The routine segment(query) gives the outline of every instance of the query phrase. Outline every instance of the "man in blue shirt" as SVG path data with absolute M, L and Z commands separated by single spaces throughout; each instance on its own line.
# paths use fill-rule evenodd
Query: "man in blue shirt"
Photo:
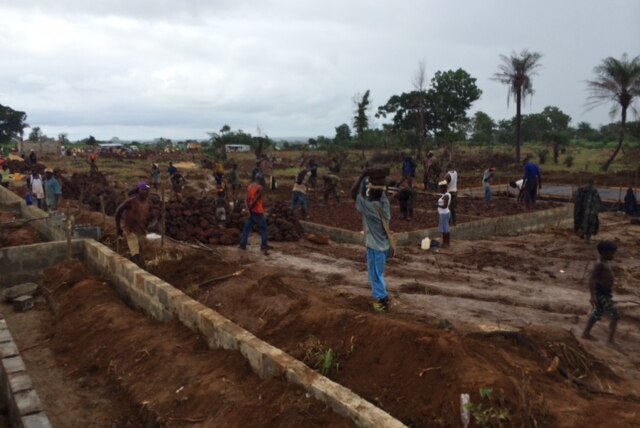
M 523 188 L 524 199 L 527 209 L 529 209 L 535 204 L 539 189 L 541 189 L 541 179 L 539 167 L 527 157 L 524 161 L 524 171 L 522 188 Z
M 53 170 L 48 167 L 45 171 L 46 182 L 45 187 L 46 203 L 49 211 L 56 211 L 58 207 L 59 200 L 62 193 L 61 191 L 61 187 L 57 179 L 53 175 Z
M 368 179 L 369 171 L 365 169 L 351 190 L 351 194 L 356 203 L 356 209 L 363 215 L 363 225 L 365 236 L 365 244 L 367 248 L 367 257 L 368 275 L 372 290 L 372 296 L 376 300 L 373 305 L 375 311 L 384 312 L 388 310 L 389 301 L 384 276 L 384 270 L 390 247 L 390 243 L 383 225 L 381 215 L 388 223 L 390 219 L 390 203 L 384 191 L 384 184 L 372 184 Z

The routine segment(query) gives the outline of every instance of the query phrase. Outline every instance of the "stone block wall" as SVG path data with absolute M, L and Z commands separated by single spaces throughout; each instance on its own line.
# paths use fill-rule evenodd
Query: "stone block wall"
M 571 226 L 573 221 L 573 204 L 567 204 L 561 207 L 546 210 L 501 217 L 490 218 L 466 223 L 459 224 L 451 228 L 452 239 L 463 240 L 470 240 L 481 239 L 493 236 L 511 235 L 546 230 L 553 228 L 565 228 Z M 341 243 L 364 244 L 364 236 L 358 232 L 302 221 L 303 230 L 307 233 L 316 233 L 328 236 L 331 240 Z M 406 232 L 395 233 L 399 245 L 403 246 L 412 245 L 419 245 L 424 237 L 435 238 L 440 236 L 437 227 L 428 229 Z M 390 227 L 393 229 L 393 222 Z
M 18 349 L 13 339 L 4 319 L 0 319 L 0 404 L 5 406 L 12 427 L 23 428 L 50 428 L 51 424 L 43 409 L 42 404 L 34 388 Z
M 54 241 L 23 246 L 0 248 L 0 286 L 4 287 L 18 284 L 26 282 L 32 282 L 37 281 L 40 274 L 47 267 L 66 259 L 67 255 L 67 241 Z M 71 255 L 75 258 L 81 258 L 84 252 L 84 245 L 82 240 L 72 240 L 71 244 Z

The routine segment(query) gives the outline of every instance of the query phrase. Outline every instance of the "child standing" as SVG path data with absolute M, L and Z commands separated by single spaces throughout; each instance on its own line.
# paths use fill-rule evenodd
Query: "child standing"
M 620 315 L 612 299 L 612 290 L 614 283 L 613 271 L 609 263 L 613 259 L 617 249 L 617 245 L 611 241 L 600 241 L 597 246 L 599 256 L 599 260 L 594 267 L 591 273 L 589 284 L 591 298 L 590 299 L 593 309 L 581 338 L 596 340 L 590 333 L 592 328 L 605 312 L 608 312 L 610 316 L 610 321 L 608 342 L 613 345 L 615 331 Z
M 442 194 L 437 203 L 439 218 L 439 230 L 442 235 L 442 247 L 448 247 L 450 244 L 450 234 L 449 227 L 450 213 L 451 195 L 447 189 L 448 184 L 446 180 L 439 182 L 439 190 Z

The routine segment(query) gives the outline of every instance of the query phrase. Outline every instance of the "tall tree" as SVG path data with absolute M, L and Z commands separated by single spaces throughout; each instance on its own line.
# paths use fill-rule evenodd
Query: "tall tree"
M 357 94 L 354 97 L 354 102 L 356 105 L 356 110 L 353 123 L 359 145 L 362 151 L 362 157 L 364 160 L 365 156 L 364 150 L 365 146 L 364 137 L 369 125 L 369 119 L 367 113 L 370 103 L 369 96 L 370 92 L 368 89 L 363 95 Z
M 609 102 L 614 102 L 609 114 L 613 118 L 617 112 L 621 111 L 621 119 L 618 137 L 618 143 L 613 153 L 602 166 L 602 170 L 607 171 L 621 149 L 624 139 L 626 126 L 627 112 L 629 107 L 637 114 L 633 103 L 640 95 L 640 55 L 630 60 L 625 52 L 620 60 L 609 56 L 594 68 L 596 79 L 587 81 L 588 87 L 590 93 L 587 105 L 591 108 Z
M 32 130 L 29 135 L 28 140 L 32 142 L 38 142 L 43 136 L 43 134 L 40 128 L 41 127 L 33 127 Z
M 26 122 L 27 115 L 23 112 L 14 110 L 7 106 L 0 105 L 0 144 L 7 143 L 15 136 L 22 136 L 25 128 L 29 126 Z
M 420 158 L 420 152 L 423 147 L 426 151 L 427 149 L 425 142 L 428 132 L 426 124 L 427 106 L 427 90 L 426 85 L 427 81 L 426 74 L 426 66 L 424 62 L 420 62 L 416 71 L 412 82 L 415 92 L 417 92 L 417 128 L 416 128 L 418 140 L 418 149 L 416 154 L 416 158 Z
M 476 79 L 471 77 L 466 71 L 459 69 L 455 71 L 437 71 L 431 81 L 431 85 L 424 99 L 424 94 L 417 90 L 392 96 L 385 105 L 379 107 L 376 116 L 384 118 L 388 115 L 392 116 L 393 125 L 391 129 L 395 134 L 404 137 L 417 154 L 421 147 L 420 134 L 432 133 L 438 137 L 447 138 L 459 132 L 467 122 L 466 112 L 473 102 L 479 98 L 482 92 L 475 84 Z M 424 123 L 421 119 L 421 111 L 425 112 L 423 116 Z M 421 101 L 425 101 L 424 108 Z
M 531 52 L 525 49 L 519 54 L 512 52 L 511 56 L 499 55 L 503 63 L 499 65 L 499 72 L 494 74 L 493 79 L 509 86 L 507 104 L 513 96 L 516 103 L 516 162 L 520 162 L 520 152 L 522 140 L 521 129 L 522 120 L 521 111 L 521 106 L 527 96 L 533 95 L 533 90 L 531 78 L 541 66 L 539 62 L 542 55 L 536 52 Z
M 477 144 L 481 144 L 485 143 L 490 146 L 493 140 L 493 136 L 496 125 L 492 118 L 487 114 L 481 111 L 475 112 L 472 122 L 472 141 Z

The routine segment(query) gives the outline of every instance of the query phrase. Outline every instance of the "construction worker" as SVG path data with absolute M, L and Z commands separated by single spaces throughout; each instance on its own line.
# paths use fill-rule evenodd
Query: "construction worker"
M 215 212 L 215 216 L 218 221 L 222 222 L 226 221 L 227 192 L 227 187 L 224 176 L 224 167 L 221 163 L 216 167 L 216 171 L 214 174 L 214 182 L 216 195 L 215 204 L 216 208 Z
M 134 195 L 126 200 L 116 209 L 115 216 L 117 235 L 119 237 L 124 235 L 126 239 L 130 254 L 130 260 L 142 268 L 144 265 L 144 261 L 141 256 L 142 248 L 146 239 L 147 230 L 154 227 L 157 222 L 157 218 L 152 214 L 152 205 L 148 198 L 150 187 L 144 180 L 136 185 L 136 190 Z M 121 225 L 121 220 L 124 216 L 123 227 Z
M 601 206 L 601 199 L 597 189 L 595 189 L 593 180 L 589 180 L 586 185 L 579 188 L 576 193 L 574 205 L 574 230 L 580 237 L 589 241 L 592 236 L 597 234 L 599 230 L 599 213 Z
M 302 212 L 302 217 L 305 218 L 307 217 L 308 204 L 307 199 L 308 183 L 312 173 L 303 167 L 298 173 L 292 190 L 293 191 L 292 198 L 291 206 L 291 210 L 294 212 L 299 202 L 300 203 Z
M 60 197 L 62 193 L 60 184 L 53 174 L 53 170 L 50 168 L 46 168 L 45 171 L 45 195 L 47 207 L 48 211 L 56 211 L 58 207 Z
M 333 195 L 338 205 L 340 202 L 339 188 L 340 186 L 340 179 L 337 175 L 333 174 L 326 174 L 323 176 L 324 190 L 324 204 L 328 205 L 329 196 Z
M 442 194 L 437 202 L 437 206 L 439 218 L 439 231 L 442 235 L 442 247 L 448 247 L 450 244 L 450 231 L 449 226 L 450 212 L 450 206 L 452 201 L 451 194 L 448 190 L 448 184 L 446 180 L 444 180 L 439 183 L 439 190 Z
M 389 308 L 389 301 L 384 274 L 385 265 L 388 257 L 391 245 L 382 221 L 389 222 L 391 218 L 389 201 L 384 191 L 385 185 L 381 183 L 370 183 L 369 178 L 369 170 L 365 168 L 351 190 L 352 197 L 355 201 L 356 209 L 362 214 L 364 227 L 368 274 L 369 280 L 372 290 L 372 295 L 375 300 L 373 304 L 373 310 L 380 312 L 386 312 Z
M 597 248 L 599 255 L 599 260 L 595 265 L 591 273 L 589 281 L 590 298 L 590 302 L 592 306 L 592 311 L 582 335 L 582 339 L 596 340 L 591 334 L 591 329 L 606 311 L 609 313 L 610 319 L 608 342 L 613 345 L 615 332 L 620 315 L 612 299 L 612 289 L 614 285 L 614 273 L 609 263 L 614 257 L 617 250 L 617 245 L 611 241 L 602 241 L 598 243 Z
M 412 187 L 413 181 L 415 177 L 416 164 L 413 159 L 410 155 L 405 155 L 402 166 L 402 179 L 398 184 L 399 187 L 407 180 L 409 187 Z
M 496 170 L 495 166 L 491 166 L 491 167 L 485 170 L 483 174 L 482 180 L 482 184 L 484 191 L 484 201 L 486 204 L 490 204 L 492 199 L 491 181 L 493 177 Z
M 449 209 L 450 213 L 450 219 L 449 221 L 452 226 L 456 225 L 457 198 L 458 173 L 451 162 L 447 166 L 448 171 L 445 176 L 445 180 L 447 183 L 447 193 L 449 193 L 450 197 Z
M 156 189 L 157 191 L 160 181 L 160 171 L 159 166 L 157 163 L 153 163 L 152 166 L 150 174 L 151 178 L 151 182 L 155 190 Z
M 249 217 L 246 222 L 243 229 L 239 246 L 242 250 L 246 250 L 249 233 L 252 231 L 254 223 L 258 225 L 261 236 L 261 251 L 266 254 L 271 247 L 268 244 L 268 234 L 267 223 L 265 218 L 264 199 L 265 192 L 264 190 L 265 180 L 262 173 L 256 173 L 253 181 L 248 187 L 245 201 L 247 210 L 249 211 Z
M 539 167 L 528 158 L 524 158 L 523 167 L 524 171 L 523 176 L 523 193 L 525 204 L 527 209 L 531 209 L 535 204 L 539 191 L 541 188 L 541 176 Z

